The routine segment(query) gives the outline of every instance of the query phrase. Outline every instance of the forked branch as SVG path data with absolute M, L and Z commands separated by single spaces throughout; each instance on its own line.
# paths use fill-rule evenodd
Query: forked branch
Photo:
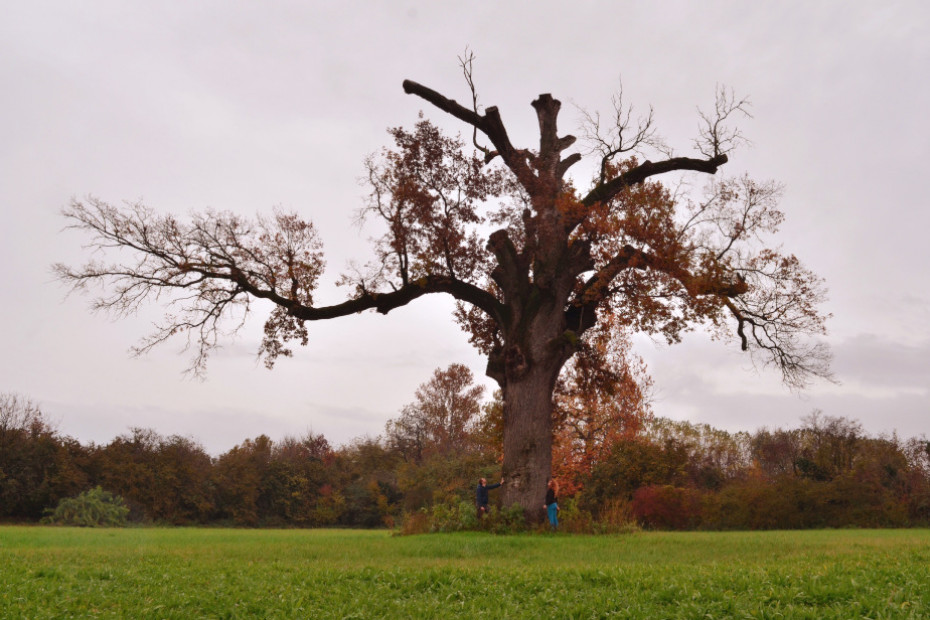
M 707 113 L 699 108 L 698 112 L 702 122 L 699 129 L 699 137 L 694 142 L 695 148 L 706 157 L 711 158 L 726 154 L 740 144 L 749 142 L 738 128 L 727 123 L 736 115 L 752 118 L 748 110 L 751 104 L 748 98 L 737 99 L 732 89 L 721 86 L 717 86 L 714 113 Z
M 472 96 L 472 109 L 476 116 L 480 116 L 478 108 L 478 97 L 475 85 L 473 79 L 473 63 L 475 58 L 474 54 L 470 50 L 466 49 L 464 57 L 459 57 L 460 65 Z M 473 125 L 473 133 L 472 140 L 474 147 L 483 153 L 485 164 L 491 161 L 499 154 L 483 146 L 478 143 L 477 135 L 478 127 Z
M 590 153 L 597 153 L 600 157 L 600 170 L 597 183 L 602 184 L 606 182 L 610 163 L 617 157 L 625 153 L 642 153 L 647 146 L 671 156 L 670 151 L 656 132 L 654 125 L 654 111 L 651 105 L 646 115 L 633 122 L 633 105 L 624 106 L 622 84 L 616 94 L 612 96 L 613 114 L 606 126 L 602 122 L 599 111 L 593 114 L 580 108 L 585 140 L 592 145 Z

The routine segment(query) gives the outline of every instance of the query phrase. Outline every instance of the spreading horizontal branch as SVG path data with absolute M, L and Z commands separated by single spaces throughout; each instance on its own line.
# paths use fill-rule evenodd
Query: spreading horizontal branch
M 594 187 L 581 201 L 584 205 L 590 207 L 597 203 L 604 203 L 608 201 L 626 188 L 643 182 L 652 176 L 677 171 L 694 171 L 712 174 L 716 173 L 717 169 L 728 161 L 726 153 L 707 159 L 702 159 L 683 157 L 678 157 L 656 162 L 647 161 L 627 171 L 622 174 Z
M 490 316 L 498 318 L 501 314 L 501 305 L 492 294 L 476 286 L 448 276 L 425 276 L 414 280 L 394 291 L 384 293 L 364 292 L 360 296 L 335 305 L 320 307 L 311 307 L 294 305 L 287 309 L 289 314 L 301 320 L 315 321 L 341 317 L 372 309 L 382 314 L 386 314 L 392 310 L 408 304 L 414 300 L 427 294 L 446 293 L 461 301 L 469 303 L 480 308 Z M 256 296 L 262 297 L 260 290 L 252 293 Z

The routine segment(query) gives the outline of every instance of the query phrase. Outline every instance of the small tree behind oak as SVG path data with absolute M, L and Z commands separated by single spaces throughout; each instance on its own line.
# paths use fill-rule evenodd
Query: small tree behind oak
M 562 155 L 576 140 L 557 131 L 560 102 L 545 93 L 532 102 L 539 124 L 539 143 L 534 149 L 513 146 L 497 107 L 479 110 L 469 61 L 462 63 L 472 94 L 469 108 L 411 80 L 403 88 L 471 127 L 476 152 L 422 119 L 412 131 L 393 129 L 394 148 L 366 161 L 371 195 L 361 214 L 385 223 L 385 233 L 375 244 L 376 261 L 341 278 L 353 288 L 345 302 L 319 307 L 313 299 L 324 265 L 321 243 L 311 222 L 283 212 L 251 221 L 229 213 L 207 212 L 182 221 L 134 203 L 120 209 L 95 198 L 73 202 L 64 212 L 74 227 L 91 234 L 93 248 L 129 250 L 128 258 L 113 265 L 95 261 L 79 268 L 57 265 L 58 276 L 78 289 L 102 281 L 106 291 L 94 307 L 125 315 L 150 299 L 169 300 L 164 324 L 138 347 L 141 352 L 177 334 L 186 334 L 195 353 L 192 368 L 198 372 L 225 329 L 224 319 L 239 317 L 256 297 L 274 303 L 261 349 L 269 366 L 279 356 L 290 355 L 289 341 L 307 342 L 306 322 L 331 319 L 371 310 L 384 314 L 426 295 L 447 294 L 458 302 L 455 317 L 488 360 L 486 374 L 499 384 L 503 397 L 503 503 L 523 506 L 529 518 L 538 518 L 551 468 L 554 389 L 564 364 L 579 350 L 589 331 L 607 316 L 625 328 L 676 342 L 684 331 L 700 326 L 734 339 L 755 359 L 778 368 L 787 384 L 796 387 L 828 372 L 828 351 L 808 338 L 824 332 L 825 317 L 817 307 L 823 296 L 822 282 L 791 255 L 766 246 L 762 236 L 775 232 L 783 216 L 776 208 L 779 186 L 743 178 L 711 180 L 704 195 L 677 194 L 659 179 L 684 173 L 716 174 L 741 136 L 731 123 L 747 104 L 720 90 L 714 111 L 702 115 L 695 157 L 676 156 L 656 138 L 651 113 L 637 125 L 618 97 L 610 124 L 590 114 L 585 126 L 596 173 L 584 192 L 565 175 L 583 154 Z
M 431 379 L 416 389 L 416 400 L 404 407 L 399 418 L 387 422 L 385 436 L 388 446 L 402 455 L 405 461 L 419 464 L 426 458 L 439 454 L 448 457 L 466 452 L 476 447 L 472 439 L 473 427 L 479 422 L 484 387 L 474 384 L 471 370 L 461 364 L 453 364 L 444 370 L 436 368 Z

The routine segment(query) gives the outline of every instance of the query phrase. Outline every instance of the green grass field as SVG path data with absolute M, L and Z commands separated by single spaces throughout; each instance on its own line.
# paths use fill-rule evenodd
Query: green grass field
M 0 527 L 0 616 L 4 618 L 476 618 L 930 618 L 930 530 L 859 530 L 741 533 L 642 533 L 603 537 L 547 535 L 496 536 L 473 533 L 395 537 L 388 532 L 332 530 L 129 529 L 102 530 L 36 527 Z

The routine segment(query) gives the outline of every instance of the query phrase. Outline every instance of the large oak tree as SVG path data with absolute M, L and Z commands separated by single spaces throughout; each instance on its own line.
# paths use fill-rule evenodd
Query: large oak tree
M 74 201 L 65 211 L 73 226 L 91 234 L 95 248 L 123 250 L 121 263 L 91 262 L 79 268 L 57 265 L 59 276 L 77 289 L 102 281 L 106 292 L 94 302 L 98 309 L 127 314 L 149 299 L 169 300 L 165 321 L 138 349 L 142 352 L 176 334 L 186 334 L 195 352 L 193 367 L 198 371 L 226 329 L 224 319 L 239 317 L 255 298 L 272 301 L 274 308 L 266 323 L 262 352 L 270 366 L 279 355 L 290 355 L 289 341 L 307 342 L 306 323 L 373 310 L 384 314 L 426 295 L 445 294 L 457 300 L 456 318 L 488 360 L 486 373 L 500 385 L 504 402 L 503 503 L 519 503 L 535 519 L 551 472 L 554 389 L 563 366 L 583 345 L 587 333 L 607 316 L 624 330 L 644 332 L 675 343 L 686 329 L 706 326 L 716 335 L 734 338 L 755 359 L 778 368 L 789 386 L 802 386 L 813 376 L 828 376 L 828 353 L 810 337 L 823 333 L 825 317 L 817 308 L 824 295 L 822 282 L 794 257 L 766 244 L 762 236 L 775 232 L 783 217 L 776 207 L 780 187 L 747 178 L 719 179 L 715 176 L 741 137 L 732 122 L 747 105 L 721 89 L 713 111 L 701 114 L 695 156 L 675 156 L 656 136 L 651 112 L 637 123 L 618 97 L 609 122 L 588 114 L 584 130 L 591 149 L 563 155 L 577 140 L 558 131 L 560 101 L 545 93 L 532 102 L 539 125 L 539 144 L 529 149 L 513 145 L 497 107 L 478 107 L 469 62 L 462 64 L 471 90 L 470 108 L 418 83 L 404 80 L 403 89 L 464 123 L 473 134 L 474 150 L 422 119 L 413 130 L 392 129 L 395 146 L 365 162 L 371 193 L 361 215 L 384 222 L 385 233 L 375 244 L 376 262 L 342 277 L 352 290 L 345 302 L 319 307 L 313 296 L 324 268 L 322 245 L 311 222 L 283 212 L 251 221 L 223 211 L 194 214 L 188 222 L 162 215 L 139 203 L 118 208 L 94 198 Z M 581 191 L 566 173 L 586 156 L 593 160 L 593 181 Z M 705 193 L 683 191 L 682 174 L 708 177 Z

